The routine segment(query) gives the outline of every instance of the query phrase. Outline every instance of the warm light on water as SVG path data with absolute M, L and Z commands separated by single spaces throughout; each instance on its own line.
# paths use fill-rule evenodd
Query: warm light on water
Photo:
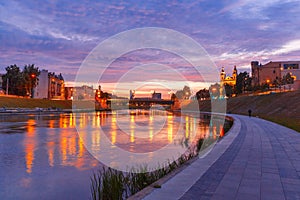
M 115 112 L 82 113 L 70 114 L 48 115 L 26 115 L 0 116 L 0 157 L 1 155 L 0 169 L 0 195 L 1 199 L 38 199 L 44 196 L 50 199 L 54 198 L 59 199 L 76 197 L 77 198 L 85 199 L 89 197 L 89 192 L 90 176 L 93 171 L 101 167 L 101 163 L 94 158 L 87 150 L 83 141 L 90 141 L 92 150 L 99 151 L 103 149 L 101 136 L 97 130 L 102 129 L 111 142 L 109 149 L 106 153 L 113 159 L 117 155 L 112 154 L 114 148 L 121 148 L 126 151 L 138 153 L 144 152 L 152 152 L 169 144 L 181 145 L 185 142 L 191 143 L 190 137 L 211 137 L 216 138 L 222 127 L 218 125 L 209 124 L 209 120 L 204 120 L 189 116 L 177 116 L 170 113 L 159 111 L 136 111 L 127 116 L 119 115 Z M 160 117 L 165 117 L 165 122 L 159 132 L 155 128 L 155 119 Z M 75 127 L 86 131 L 79 137 Z M 94 130 L 90 132 L 87 129 L 89 124 Z M 152 159 L 153 154 L 149 153 L 147 159 Z M 140 132 L 139 127 L 145 128 Z M 124 129 L 119 129 L 121 125 Z M 181 142 L 178 138 L 182 138 Z

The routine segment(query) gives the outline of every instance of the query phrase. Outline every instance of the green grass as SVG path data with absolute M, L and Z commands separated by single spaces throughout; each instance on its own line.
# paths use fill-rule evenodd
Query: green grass
M 147 168 L 147 166 L 142 166 L 137 169 L 134 168 L 130 170 L 131 171 L 126 173 L 110 168 L 106 168 L 104 167 L 100 170 L 92 175 L 91 180 L 91 199 L 96 200 L 118 200 L 125 199 L 134 194 L 135 194 L 156 181 L 165 176 L 179 167 L 195 156 L 195 151 L 189 151 L 189 153 L 181 156 L 177 161 L 169 162 L 164 166 L 160 167 L 156 170 L 152 171 Z M 161 186 L 157 184 L 153 184 L 153 188 L 160 188 Z
M 58 100 L 38 99 L 22 98 L 14 97 L 0 96 L 0 108 L 4 107 L 7 108 L 37 108 L 35 107 L 42 108 L 53 108 L 68 109 L 72 109 L 72 104 L 76 105 L 76 108 L 94 108 L 94 101 L 79 101 L 63 100 Z
M 22 98 L 12 97 L 0 96 L 0 107 L 13 108 L 37 108 L 35 107 L 43 108 L 50 108 L 52 107 L 64 109 L 68 109 L 72 108 L 72 101 L 68 100 L 54 100 L 38 99 Z
M 252 116 L 256 117 L 256 116 L 285 126 L 293 129 L 300 132 L 300 108 L 299 104 L 300 100 L 300 90 L 297 91 L 289 92 L 273 94 L 258 96 L 240 96 L 227 99 L 227 112 L 238 114 L 247 115 L 250 108 L 252 111 Z M 199 107 L 200 111 L 205 111 L 210 112 L 211 108 L 211 103 L 209 99 L 205 101 L 199 101 Z
M 262 115 L 261 118 L 277 123 L 300 132 L 300 119 L 289 118 L 284 116 L 266 116 Z

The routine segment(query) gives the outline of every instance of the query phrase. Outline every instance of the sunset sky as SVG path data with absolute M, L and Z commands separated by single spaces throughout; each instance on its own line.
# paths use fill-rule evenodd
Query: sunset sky
M 68 0 L 64 1 L 25 1 L 0 1 L 0 73 L 4 73 L 7 65 L 16 64 L 21 67 L 27 64 L 34 63 L 37 67 L 58 73 L 62 73 L 66 81 L 73 81 L 77 71 L 85 58 L 100 42 L 118 33 L 135 28 L 152 27 L 158 27 L 172 29 L 187 35 L 203 46 L 219 69 L 224 66 L 226 71 L 230 72 L 235 64 L 239 71 L 250 70 L 250 61 L 255 60 L 265 63 L 269 61 L 286 60 L 300 60 L 300 0 L 226 0 L 222 1 L 216 0 L 207 0 L 165 1 L 161 0 L 149 1 L 136 1 L 132 0 L 124 1 L 83 1 Z M 163 60 L 165 53 L 155 56 L 152 51 L 138 53 L 142 59 L 157 63 L 159 58 Z M 121 59 L 123 64 L 115 65 L 114 70 L 116 74 L 124 74 L 124 66 L 133 61 L 127 56 L 127 59 Z M 189 68 L 179 64 L 173 67 L 180 69 L 188 75 Z M 106 76 L 107 83 L 116 81 L 113 76 Z M 194 81 L 191 76 L 189 80 Z

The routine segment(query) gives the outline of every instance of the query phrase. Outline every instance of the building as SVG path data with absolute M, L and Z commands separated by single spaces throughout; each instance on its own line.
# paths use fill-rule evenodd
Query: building
M 288 73 L 292 76 L 294 80 L 294 84 L 291 85 L 292 89 L 300 89 L 300 61 L 279 61 L 273 62 L 271 61 L 263 65 L 261 64 L 257 61 L 252 61 L 251 63 L 252 77 L 252 85 L 255 86 L 263 85 L 265 84 L 272 85 L 276 82 L 280 82 L 284 76 L 288 74 Z
M 68 100 L 94 100 L 95 95 L 94 90 L 92 86 L 82 85 L 84 86 L 70 87 L 65 87 L 65 99 Z
M 62 74 L 57 75 L 53 72 L 48 72 L 48 70 L 43 70 L 45 69 L 41 70 L 40 74 L 38 78 L 38 82 L 36 87 L 34 88 L 33 97 L 33 98 L 44 99 L 64 99 L 64 80 L 62 76 Z
M 237 70 L 235 65 L 232 73 L 232 76 L 227 76 L 225 72 L 224 68 L 223 66 L 220 74 L 220 81 L 221 85 L 229 85 L 233 87 L 235 87 L 236 83 L 237 75 Z
M 161 99 L 162 95 L 161 93 L 156 93 L 155 90 L 152 94 L 152 99 Z

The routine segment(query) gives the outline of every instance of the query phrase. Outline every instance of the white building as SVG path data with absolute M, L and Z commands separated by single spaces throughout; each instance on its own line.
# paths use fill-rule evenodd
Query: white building
M 48 70 L 43 70 L 45 69 L 41 70 L 40 74 L 38 78 L 38 82 L 36 88 L 34 88 L 34 91 L 33 98 L 44 99 L 64 99 L 64 80 L 61 74 L 57 75 L 55 75 L 55 73 L 48 72 Z

